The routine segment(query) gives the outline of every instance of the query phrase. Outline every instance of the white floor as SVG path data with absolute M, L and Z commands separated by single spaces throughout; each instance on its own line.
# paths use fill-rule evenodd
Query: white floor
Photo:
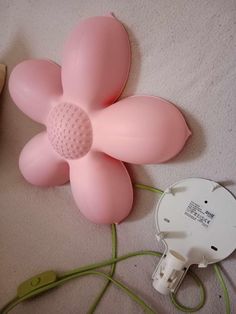
M 130 36 L 133 56 L 130 77 L 123 95 L 143 94 L 158 95 L 176 103 L 185 115 L 193 134 L 183 152 L 173 160 L 163 165 L 129 166 L 134 181 L 148 184 L 163 188 L 180 179 L 193 176 L 209 178 L 224 183 L 232 192 L 236 194 L 236 173 L 235 168 L 236 146 L 236 87 L 236 5 L 234 0 L 205 0 L 199 1 L 183 0 L 131 1 L 53 0 L 36 1 L 30 0 L 0 0 L 0 61 L 7 64 L 9 72 L 20 61 L 30 58 L 49 58 L 60 63 L 62 47 L 68 33 L 78 21 L 89 16 L 106 14 L 111 11 L 125 24 Z M 45 189 L 40 189 L 26 183 L 20 174 L 18 168 L 18 157 L 23 145 L 42 128 L 19 111 L 10 99 L 6 87 L 0 106 L 0 262 L 0 306 L 15 295 L 16 286 L 27 278 L 39 272 L 50 269 L 61 271 L 108 258 L 111 253 L 110 227 L 106 226 L 97 226 L 90 223 L 83 218 L 73 202 L 69 186 Z M 42 297 L 18 306 L 12 313 L 59 313 L 85 313 L 104 283 L 101 279 L 89 277 L 72 282 Z M 136 250 L 151 249 L 158 249 L 155 239 L 154 211 L 158 197 L 145 191 L 137 191 L 133 211 L 129 218 L 118 227 L 119 254 Z M 161 296 L 152 289 L 151 276 L 157 262 L 153 257 L 142 257 L 118 264 L 116 278 L 126 283 L 159 313 L 177 313 L 167 297 Z M 96 313 L 142 313 L 141 309 L 118 289 L 112 286 L 103 299 Z M 214 276 L 213 268 L 199 270 L 195 269 L 205 283 L 208 297 L 206 305 L 199 313 L 225 313 L 222 292 Z M 236 311 L 236 282 L 235 271 L 236 253 L 222 263 L 231 299 L 232 313 Z M 198 290 L 190 279 L 181 287 L 180 298 L 190 306 L 198 302 Z

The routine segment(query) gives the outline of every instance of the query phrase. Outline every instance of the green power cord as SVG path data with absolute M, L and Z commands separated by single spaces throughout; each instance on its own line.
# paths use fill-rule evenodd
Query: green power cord
M 110 280 L 107 280 L 107 282 L 104 287 L 95 300 L 88 312 L 88 314 L 90 314 L 94 313 L 103 296 L 107 290 L 111 282 Z M 117 236 L 115 224 L 112 224 L 112 259 L 118 258 L 117 257 Z M 116 263 L 113 263 L 111 267 L 110 277 L 113 278 L 113 276 L 115 272 L 116 267 Z
M 109 286 L 111 282 L 126 293 L 134 301 L 141 306 L 146 313 L 153 314 L 157 313 L 144 302 L 140 297 L 135 294 L 121 282 L 113 278 L 115 271 L 116 263 L 127 259 L 133 257 L 147 255 L 161 257 L 162 253 L 153 251 L 141 251 L 135 252 L 118 257 L 117 256 L 117 238 L 115 225 L 113 223 L 112 228 L 112 259 L 78 268 L 67 272 L 62 275 L 58 275 L 52 271 L 37 275 L 23 283 L 24 287 L 23 294 L 18 287 L 18 295 L 0 310 L 0 314 L 6 314 L 18 304 L 25 300 L 29 299 L 33 297 L 65 283 L 70 280 L 89 275 L 99 276 L 105 278 L 107 281 L 103 289 L 99 294 L 90 308 L 88 312 L 90 314 L 94 313 L 98 305 Z M 175 307 L 181 311 L 190 313 L 195 312 L 202 308 L 205 304 L 206 296 L 205 290 L 202 282 L 195 274 L 188 270 L 188 274 L 189 274 L 199 287 L 200 291 L 200 301 L 198 305 L 192 308 L 187 307 L 179 302 L 177 299 L 177 294 L 171 294 L 170 298 Z M 223 291 L 226 309 L 226 314 L 230 314 L 230 302 L 227 288 L 223 279 L 219 265 L 214 264 L 214 269 L 218 280 Z M 157 193 L 164 193 L 160 190 L 143 184 L 136 184 L 135 187 Z M 95 270 L 108 265 L 111 265 L 111 271 L 109 275 Z M 31 284 L 37 282 L 40 278 L 44 280 L 44 283 L 32 288 Z M 29 282 L 31 283 L 30 287 L 28 287 Z

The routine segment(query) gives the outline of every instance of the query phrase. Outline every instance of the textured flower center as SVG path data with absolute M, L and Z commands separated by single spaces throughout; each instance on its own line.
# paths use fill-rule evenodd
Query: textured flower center
M 50 141 L 52 146 L 58 154 L 67 159 L 75 159 L 80 158 L 87 154 L 91 147 L 92 143 L 92 129 L 90 121 L 87 115 L 81 108 L 76 105 L 68 103 L 60 103 L 51 110 L 48 117 L 47 125 L 48 137 Z

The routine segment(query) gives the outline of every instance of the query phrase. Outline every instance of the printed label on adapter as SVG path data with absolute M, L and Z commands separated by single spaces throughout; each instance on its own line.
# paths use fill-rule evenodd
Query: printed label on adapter
M 207 227 L 208 227 L 214 218 L 215 216 L 215 214 L 203 208 L 198 204 L 192 201 L 191 201 L 185 211 L 185 215 L 192 219 L 193 220 L 199 222 L 202 226 Z

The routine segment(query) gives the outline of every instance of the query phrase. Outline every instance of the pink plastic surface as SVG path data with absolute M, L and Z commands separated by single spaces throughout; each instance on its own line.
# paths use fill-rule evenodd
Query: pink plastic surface
M 130 64 L 130 47 L 127 33 L 121 23 L 112 16 L 90 18 L 81 22 L 70 35 L 65 47 L 62 64 L 62 69 L 53 62 L 44 60 L 28 60 L 17 65 L 11 74 L 9 82 L 9 90 L 14 101 L 22 111 L 36 121 L 45 124 L 47 131 L 37 135 L 26 145 L 21 153 L 19 165 L 24 178 L 33 184 L 41 186 L 60 185 L 70 180 L 73 194 L 76 202 L 81 211 L 87 218 L 96 223 L 120 223 L 131 211 L 133 199 L 133 193 L 132 184 L 128 173 L 122 162 L 117 159 L 127 162 L 143 164 L 148 163 L 160 163 L 168 160 L 180 152 L 190 134 L 191 134 L 180 111 L 172 104 L 160 98 L 145 96 L 136 96 L 123 99 L 110 106 L 120 95 L 127 80 Z
M 104 152 L 115 158 L 131 163 L 141 164 L 152 163 L 160 163 L 166 161 L 176 155 L 182 149 L 183 145 L 191 133 L 188 128 L 182 115 L 178 109 L 172 104 L 161 98 L 148 96 L 133 96 L 121 100 L 113 105 L 108 107 L 96 115 L 93 121 L 94 137 L 94 148 Z

